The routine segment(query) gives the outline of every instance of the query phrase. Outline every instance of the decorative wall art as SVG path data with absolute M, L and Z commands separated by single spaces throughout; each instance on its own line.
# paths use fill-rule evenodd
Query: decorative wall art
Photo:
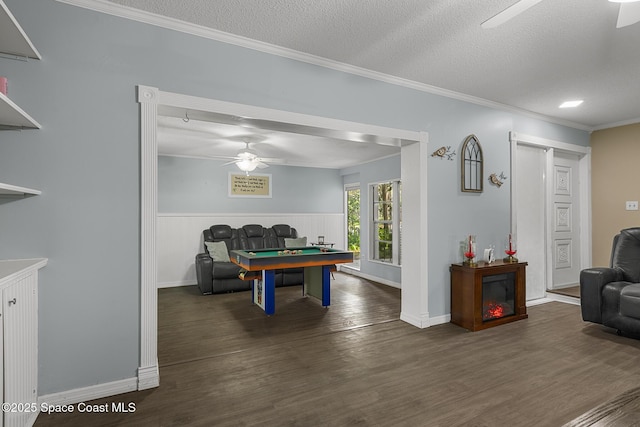
M 476 192 L 478 193 L 483 191 L 483 153 L 479 141 L 475 135 L 469 135 L 465 140 L 462 147 L 461 168 L 461 192 Z
M 504 174 L 504 172 L 502 172 L 498 175 L 495 173 L 490 174 L 489 178 L 489 182 L 497 186 L 497 187 L 501 187 L 501 186 L 507 178 Z
M 441 159 L 445 159 L 453 161 L 453 159 L 455 155 L 455 150 L 451 152 L 451 146 L 443 146 L 438 149 L 432 153 L 431 157 L 438 157 Z
M 271 198 L 272 191 L 271 178 L 271 174 L 253 174 L 249 175 L 243 174 L 229 173 L 229 197 L 246 197 L 267 198 Z

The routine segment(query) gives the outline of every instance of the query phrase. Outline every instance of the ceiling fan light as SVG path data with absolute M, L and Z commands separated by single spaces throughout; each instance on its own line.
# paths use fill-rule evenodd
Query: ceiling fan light
M 258 165 L 258 162 L 249 159 L 246 159 L 236 162 L 237 167 L 241 170 L 245 172 L 249 172 L 255 170 Z

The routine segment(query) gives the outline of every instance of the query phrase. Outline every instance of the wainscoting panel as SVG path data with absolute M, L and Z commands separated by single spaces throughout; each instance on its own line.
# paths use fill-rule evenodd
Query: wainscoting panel
M 277 224 L 288 224 L 297 229 L 300 237 L 306 236 L 309 243 L 315 242 L 319 235 L 323 235 L 326 242 L 334 242 L 337 248 L 343 248 L 344 230 L 344 214 L 340 213 L 332 214 L 178 214 L 164 213 L 157 216 L 158 235 L 157 248 L 158 254 L 158 288 L 177 286 L 192 285 L 196 283 L 195 262 L 195 255 L 203 251 L 202 231 L 214 224 L 227 224 L 235 228 L 248 224 L 260 224 L 267 227 Z

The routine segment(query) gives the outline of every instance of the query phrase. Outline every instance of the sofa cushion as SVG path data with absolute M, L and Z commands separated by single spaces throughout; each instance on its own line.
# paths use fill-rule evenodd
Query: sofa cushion
M 633 284 L 625 287 L 621 290 L 620 295 L 620 314 L 624 316 L 631 317 L 636 319 L 640 319 L 640 284 Z
M 264 227 L 261 225 L 252 224 L 250 225 L 245 225 L 242 227 L 248 238 L 259 237 L 263 237 L 264 235 Z
M 210 227 L 211 235 L 214 240 L 220 240 L 233 238 L 232 237 L 233 234 L 232 229 L 229 225 L 214 225 Z
M 640 283 L 640 227 L 624 229 L 620 233 L 613 257 L 613 267 L 622 271 L 623 275 L 623 280 L 634 283 Z
M 223 241 L 218 242 L 205 242 L 208 251 L 213 261 L 218 262 L 230 262 L 228 250 L 226 243 Z
M 303 247 L 307 246 L 307 237 L 305 236 L 306 237 L 294 238 L 284 238 L 285 247 L 288 248 Z
M 237 265 L 233 263 L 229 262 L 219 262 L 214 265 L 212 272 L 212 277 L 214 280 L 221 279 L 237 279 L 241 268 Z
M 274 231 L 277 237 L 281 237 L 290 238 L 294 237 L 292 234 L 292 229 L 289 225 L 283 224 L 277 224 L 272 226 L 272 228 Z

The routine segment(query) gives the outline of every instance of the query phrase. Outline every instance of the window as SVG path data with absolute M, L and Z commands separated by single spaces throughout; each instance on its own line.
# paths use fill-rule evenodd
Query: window
M 347 265 L 359 270 L 360 264 L 360 189 L 359 184 L 351 184 L 345 187 L 345 209 L 347 213 L 346 219 L 347 241 L 347 250 L 354 252 L 354 262 Z
M 377 261 L 398 265 L 401 263 L 400 248 L 401 222 L 401 189 L 400 180 L 371 184 L 372 240 L 371 259 Z

